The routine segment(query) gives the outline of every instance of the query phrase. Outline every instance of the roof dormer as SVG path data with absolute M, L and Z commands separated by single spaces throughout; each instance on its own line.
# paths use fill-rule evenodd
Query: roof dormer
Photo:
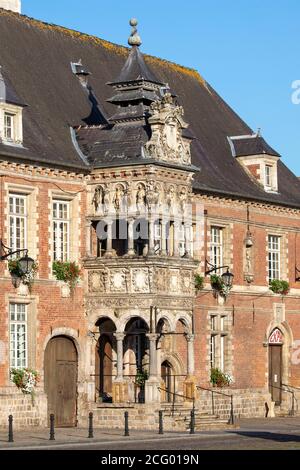
M 22 118 L 23 108 L 27 105 L 19 98 L 10 82 L 6 77 L 4 78 L 1 67 L 0 68 L 0 143 L 7 145 L 22 145 L 23 141 L 23 125 Z
M 277 192 L 278 190 L 277 163 L 280 157 L 278 153 L 268 145 L 259 132 L 251 135 L 234 136 L 228 137 L 228 140 L 231 148 L 232 154 L 243 167 L 249 175 L 262 185 L 265 191 L 270 192 Z

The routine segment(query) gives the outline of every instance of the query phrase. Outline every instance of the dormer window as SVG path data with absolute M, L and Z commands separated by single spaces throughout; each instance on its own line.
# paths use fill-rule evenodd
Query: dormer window
M 270 165 L 265 165 L 265 186 L 271 188 L 272 186 L 272 166 Z
M 3 72 L 0 65 L 0 143 L 8 145 L 22 145 L 23 139 L 23 124 L 22 120 L 23 108 L 27 106 L 18 96 L 9 79 L 3 75 Z
M 4 139 L 8 141 L 13 141 L 14 139 L 14 123 L 15 115 L 13 114 L 8 113 L 4 113 Z
M 22 145 L 23 138 L 22 119 L 22 108 L 8 104 L 4 103 L 1 105 L 0 103 L 0 138 L 3 144 L 12 145 Z
M 228 140 L 231 148 L 232 154 L 243 167 L 250 177 L 260 183 L 265 191 L 272 192 L 277 192 L 278 190 L 277 165 L 280 155 L 268 145 L 259 133 L 250 135 L 229 137 Z

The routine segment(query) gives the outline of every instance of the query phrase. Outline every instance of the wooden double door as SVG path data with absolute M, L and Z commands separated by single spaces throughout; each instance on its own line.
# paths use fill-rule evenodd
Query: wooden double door
M 48 399 L 48 417 L 52 412 L 55 417 L 55 426 L 60 427 L 71 427 L 76 426 L 77 420 L 77 385 L 78 363 L 77 352 L 74 344 L 72 340 L 62 336 L 51 339 L 47 346 L 45 353 L 45 361 L 44 365 L 45 377 L 45 389 Z

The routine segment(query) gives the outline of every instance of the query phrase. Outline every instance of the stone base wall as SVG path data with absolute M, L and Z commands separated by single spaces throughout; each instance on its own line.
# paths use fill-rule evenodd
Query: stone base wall
M 94 415 L 94 427 L 104 429 L 124 429 L 124 414 L 127 410 L 129 414 L 129 429 L 158 430 L 160 405 L 155 406 L 143 404 L 135 405 L 121 405 L 116 405 L 95 407 L 91 409 Z M 78 421 L 78 427 L 87 427 L 87 417 L 80 417 Z
M 116 405 L 110 404 L 96 406 L 92 403 L 90 409 L 94 415 L 94 427 L 105 429 L 124 429 L 124 412 L 128 410 L 129 416 L 129 429 L 158 430 L 159 420 L 159 410 L 164 408 L 159 404 L 154 405 L 148 404 L 120 404 Z M 223 389 L 224 393 L 234 394 L 234 414 L 235 418 L 252 418 L 257 417 L 262 418 L 266 416 L 266 403 L 270 404 L 270 394 L 264 390 L 232 390 Z M 208 415 L 212 413 L 211 396 L 209 392 L 204 391 L 199 393 L 199 397 L 195 404 L 197 416 L 206 414 Z M 215 414 L 222 419 L 229 419 L 230 415 L 230 398 L 215 395 Z M 174 430 L 174 423 L 172 418 L 164 417 L 164 426 L 165 430 Z M 78 419 L 78 425 L 83 427 L 87 426 L 88 419 L 86 413 Z M 192 402 L 182 403 L 183 408 L 192 407 Z
M 14 389 L 8 388 L 6 389 L 0 389 L 0 429 L 8 428 L 8 419 L 9 415 L 13 415 L 13 425 L 14 429 L 18 430 L 30 427 L 35 427 L 39 426 L 43 427 L 47 425 L 47 396 L 42 392 L 36 392 L 33 403 L 31 395 L 24 395 L 21 391 Z
M 229 395 L 233 394 L 233 400 L 234 416 L 237 418 L 261 418 L 266 416 L 267 406 L 270 407 L 271 398 L 269 392 L 265 390 L 256 389 L 250 390 L 216 389 L 216 392 L 220 391 Z M 227 397 L 214 393 L 214 413 L 222 419 L 226 419 L 230 417 L 231 403 L 230 397 Z M 198 410 L 203 413 L 212 411 L 212 394 L 207 391 L 198 391 L 199 397 L 195 405 Z

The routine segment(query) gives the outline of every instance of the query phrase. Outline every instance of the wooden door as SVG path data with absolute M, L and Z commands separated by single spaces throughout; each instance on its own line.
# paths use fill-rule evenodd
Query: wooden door
M 168 402 L 172 402 L 172 393 L 171 395 L 172 389 L 172 368 L 170 364 L 166 361 L 162 363 L 161 370 L 161 377 L 164 383 L 164 387 L 166 391 L 165 394 L 165 400 Z
M 71 427 L 76 426 L 77 402 L 77 376 L 78 364 L 76 348 L 72 340 L 66 337 L 55 337 L 48 344 L 45 353 L 45 388 L 48 398 L 48 417 L 52 412 L 55 416 L 55 425 L 58 427 Z
M 282 385 L 282 345 L 269 345 L 269 382 L 270 392 L 272 397 L 272 401 L 274 401 L 276 405 L 281 405 L 281 392 L 280 388 Z
M 113 353 L 112 344 L 110 339 L 108 335 L 103 334 L 98 341 L 96 348 L 95 374 L 96 396 L 97 401 L 99 397 L 110 400 L 109 399 L 112 395 L 112 383 L 113 361 Z
M 100 346 L 99 350 L 100 358 L 100 395 L 106 397 L 107 395 L 110 396 L 112 395 L 112 364 L 113 360 L 112 355 L 112 346 L 109 336 L 103 335 L 100 339 Z

